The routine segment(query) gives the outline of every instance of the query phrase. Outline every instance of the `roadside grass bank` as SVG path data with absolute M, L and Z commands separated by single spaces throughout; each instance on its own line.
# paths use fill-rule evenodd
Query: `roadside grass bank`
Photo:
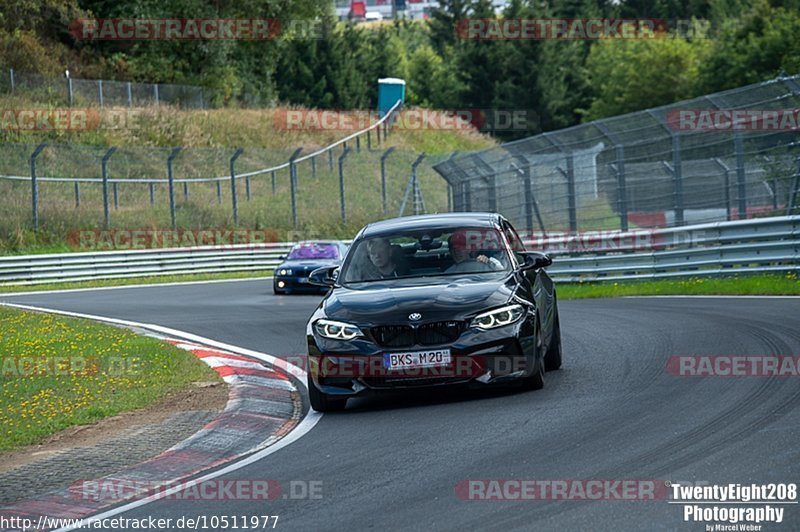
M 86 320 L 0 307 L 0 439 L 0 451 L 7 451 L 41 441 L 48 436 L 71 426 L 91 424 L 109 416 L 145 407 L 156 402 L 171 392 L 187 389 L 195 382 L 220 382 L 218 375 L 192 354 L 156 339 L 140 335 L 125 329 Z

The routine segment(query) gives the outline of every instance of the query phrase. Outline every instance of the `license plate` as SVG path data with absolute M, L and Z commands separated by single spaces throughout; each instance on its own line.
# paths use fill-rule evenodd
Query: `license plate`
M 388 353 L 384 354 L 384 364 L 387 369 L 405 369 L 422 368 L 446 366 L 451 363 L 451 356 L 450 349 L 439 349 L 437 350 L 422 351 L 399 353 Z

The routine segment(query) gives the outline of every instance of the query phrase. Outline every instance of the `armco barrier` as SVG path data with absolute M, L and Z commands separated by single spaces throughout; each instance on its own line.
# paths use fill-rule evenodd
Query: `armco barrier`
M 634 232 L 597 235 L 566 236 L 542 240 L 534 238 L 527 241 L 529 249 L 546 251 L 554 256 L 556 262 L 547 270 L 556 281 L 612 281 L 633 279 L 728 275 L 743 273 L 800 271 L 800 216 L 777 217 L 705 224 L 638 233 Z M 200 247 L 17 256 L 0 258 L 0 285 L 20 285 L 41 284 L 62 281 L 79 281 L 184 274 L 259 271 L 271 270 L 281 262 L 279 257 L 288 252 L 293 242 L 238 245 L 220 247 L 208 246 Z M 626 235 L 633 244 L 602 246 L 602 239 L 625 243 Z

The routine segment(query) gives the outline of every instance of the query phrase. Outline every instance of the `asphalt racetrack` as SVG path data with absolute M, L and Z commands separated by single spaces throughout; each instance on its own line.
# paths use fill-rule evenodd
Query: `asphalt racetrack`
M 280 451 L 224 477 L 232 479 L 275 479 L 285 486 L 294 481 L 315 481 L 322 498 L 282 498 L 272 501 L 202 501 L 161 500 L 124 512 L 120 517 L 242 516 L 279 515 L 276 530 L 488 530 L 705 530 L 703 522 L 684 522 L 682 507 L 665 499 L 645 501 L 528 500 L 524 501 L 465 500 L 456 493 L 458 483 L 469 479 L 648 480 L 709 484 L 796 483 L 800 478 L 800 377 L 681 377 L 667 372 L 667 360 L 673 355 L 800 355 L 800 298 L 633 298 L 560 302 L 565 368 L 548 374 L 542 391 L 501 390 L 490 392 L 434 391 L 351 400 L 345 413 L 326 414 L 310 432 Z M 2 301 L 158 324 L 278 356 L 304 354 L 306 320 L 321 298 L 317 296 L 272 296 L 271 280 L 265 280 L 1 297 Z M 800 530 L 800 506 L 785 504 L 782 524 L 765 524 L 764 530 Z

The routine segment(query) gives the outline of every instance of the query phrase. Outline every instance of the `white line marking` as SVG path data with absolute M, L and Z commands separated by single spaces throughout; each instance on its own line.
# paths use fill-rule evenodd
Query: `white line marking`
M 12 292 L 6 293 L 0 292 L 0 297 L 15 297 L 29 295 L 54 294 L 106 290 L 134 288 L 147 288 L 169 286 L 203 284 L 211 284 L 227 282 L 235 282 L 274 279 L 271 275 L 266 277 L 254 277 L 231 279 L 218 279 L 195 281 L 182 281 L 159 283 L 135 284 L 112 286 L 107 286 L 67 289 L 45 290 L 22 292 Z
M 256 453 L 216 471 L 209 473 L 198 478 L 175 486 L 167 490 L 84 519 L 84 524 L 89 520 L 100 520 L 114 516 L 153 502 L 201 483 L 240 469 L 258 461 L 286 447 L 311 431 L 323 415 L 309 408 L 308 413 L 292 431 L 274 444 Z M 254 357 L 281 368 L 291 369 L 292 374 L 299 377 L 305 377 L 306 373 L 303 369 L 275 356 L 232 345 L 178 330 L 151 324 L 146 324 L 125 320 L 32 306 L 0 302 L 0 305 L 19 309 L 57 314 L 144 329 L 227 350 L 240 354 Z M 76 526 L 68 526 L 56 530 L 55 532 L 65 532 L 79 528 Z M 306 386 L 305 378 L 299 378 L 301 385 Z

